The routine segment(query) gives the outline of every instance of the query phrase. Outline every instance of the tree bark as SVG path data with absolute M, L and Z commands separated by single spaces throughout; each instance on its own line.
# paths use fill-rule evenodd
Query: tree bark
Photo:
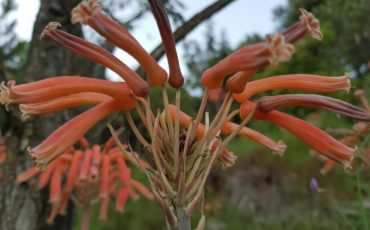
M 0 229 L 4 230 L 63 229 L 72 229 L 73 210 L 69 208 L 68 216 L 56 218 L 56 223 L 52 226 L 48 226 L 45 221 L 49 214 L 50 208 L 48 201 L 48 191 L 36 191 L 35 181 L 19 185 L 15 184 L 16 176 L 34 164 L 26 152 L 27 145 L 35 146 L 39 143 L 61 124 L 72 117 L 70 112 L 62 112 L 39 118 L 35 118 L 29 121 L 21 121 L 19 111 L 14 105 L 10 113 L 9 111 L 5 133 L 8 152 L 8 159 L 3 169 L 4 177 L 0 182 Z M 47 77 L 66 75 L 74 75 L 91 76 L 95 73 L 102 74 L 104 69 L 75 55 L 68 51 L 59 47 L 51 42 L 38 38 L 44 27 L 51 21 L 55 21 L 59 22 L 63 25 L 62 29 L 78 36 L 82 36 L 81 25 L 72 25 L 70 21 L 70 12 L 72 8 L 78 4 L 81 0 L 41 0 L 41 4 L 34 27 L 32 38 L 28 54 L 28 61 L 22 81 L 30 82 Z

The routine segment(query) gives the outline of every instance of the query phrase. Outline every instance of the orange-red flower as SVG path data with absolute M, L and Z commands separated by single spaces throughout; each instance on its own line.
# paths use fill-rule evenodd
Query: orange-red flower
M 119 103 L 114 100 L 109 100 L 98 105 L 85 112 L 82 113 L 69 121 L 52 133 L 49 137 L 36 147 L 34 148 L 29 147 L 28 150 L 31 156 L 42 169 L 52 160 L 64 152 L 86 133 L 91 127 L 104 118 L 114 112 L 120 109 Z
M 116 203 L 117 211 L 122 211 L 128 198 L 137 196 L 136 191 L 148 199 L 153 199 L 151 192 L 141 183 L 131 178 L 130 170 L 125 163 L 126 159 L 120 149 L 113 146 L 112 139 L 108 140 L 106 144 L 107 148 L 101 149 L 99 145 L 93 145 L 91 148 L 85 138 L 81 138 L 80 143 L 85 149 L 80 150 L 72 148 L 65 152 L 48 165 L 45 171 L 40 171 L 39 167 L 32 167 L 17 177 L 17 182 L 22 183 L 30 180 L 39 174 L 38 183 L 38 189 L 42 189 L 49 185 L 50 196 L 49 201 L 52 207 L 47 221 L 50 225 L 58 214 L 66 214 L 66 208 L 69 200 L 72 200 L 76 205 L 82 209 L 83 213 L 90 211 L 85 208 L 94 204 L 99 199 L 101 203 L 101 218 L 106 219 L 108 212 L 108 206 L 111 198 L 116 198 Z M 125 198 L 125 202 L 122 201 L 122 194 L 131 194 Z M 103 190 L 101 184 L 105 184 Z M 73 195 L 73 199 L 69 198 Z
M 245 80 L 243 86 L 256 71 L 268 65 L 276 66 L 280 62 L 289 60 L 294 51 L 294 46 L 290 44 L 286 44 L 283 37 L 280 35 L 274 36 L 276 37 L 268 36 L 266 42 L 246 46 L 236 51 L 222 60 L 212 67 L 208 69 L 202 74 L 201 81 L 204 86 L 209 89 L 221 88 L 224 79 L 230 74 L 240 71 L 245 71 L 242 76 L 234 77 L 228 85 L 228 89 L 232 92 L 238 92 L 238 89 L 232 81 L 239 82 L 241 80 Z
M 113 20 L 102 12 L 100 4 L 95 0 L 89 0 L 91 1 L 81 3 L 72 10 L 72 23 L 76 23 L 80 22 L 88 25 L 104 37 L 110 42 L 133 56 L 143 68 L 147 75 L 148 83 L 151 85 L 162 85 L 166 83 L 167 79 L 167 73 L 145 50 L 129 32 L 117 22 Z
M 351 169 L 353 156 L 355 149 L 348 147 L 339 141 L 336 140 L 332 137 L 320 129 L 313 125 L 305 121 L 287 114 L 274 110 L 273 111 L 266 113 L 259 111 L 258 110 L 254 116 L 254 119 L 264 120 L 287 129 L 288 131 L 292 133 L 316 151 L 330 159 L 331 159 L 343 165 L 348 169 Z M 242 118 L 246 117 L 252 109 L 256 107 L 255 103 L 250 102 L 246 102 L 241 105 L 240 114 Z
M 284 107 L 293 106 L 300 106 L 312 108 L 316 108 L 331 111 L 337 114 L 345 116 L 357 120 L 370 122 L 370 113 L 363 109 L 350 104 L 341 100 L 324 96 L 312 94 L 284 94 L 282 95 L 270 96 L 266 96 L 258 100 L 257 103 L 258 110 L 262 112 L 269 112 L 276 109 Z
M 184 79 L 181 70 L 176 48 L 176 44 L 173 36 L 171 26 L 167 15 L 164 9 L 159 0 L 149 0 L 149 2 L 152 12 L 157 24 L 162 40 L 164 49 L 167 57 L 167 61 L 169 66 L 169 78 L 168 80 L 170 85 L 178 90 L 184 83 Z
M 128 83 L 131 89 L 136 96 L 143 97 L 148 96 L 149 88 L 146 82 L 142 79 L 133 71 L 123 63 L 117 58 L 109 52 L 101 47 L 73 35 L 67 33 L 58 29 L 61 25 L 56 22 L 50 22 L 45 28 L 40 37 L 45 37 L 62 46 L 69 49 L 74 52 L 88 59 L 103 65 L 115 72 L 123 79 Z
M 348 74 L 340 77 L 326 77 L 317 75 L 301 74 L 290 74 L 288 75 L 284 75 L 274 76 L 262 79 L 249 82 L 244 89 L 242 93 L 236 94 L 233 95 L 236 100 L 241 103 L 247 101 L 251 97 L 255 95 L 266 91 L 280 89 L 284 89 L 301 90 L 311 92 L 325 93 L 341 91 L 342 90 L 349 91 L 351 85 Z

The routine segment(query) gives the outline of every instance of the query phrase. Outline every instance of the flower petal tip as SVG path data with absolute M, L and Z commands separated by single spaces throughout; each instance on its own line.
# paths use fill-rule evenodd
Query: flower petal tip
M 279 34 L 275 36 L 269 35 L 267 35 L 266 40 L 267 45 L 268 49 L 271 53 L 271 55 L 268 59 L 269 62 L 271 66 L 276 67 L 281 62 L 286 62 L 290 60 L 295 51 L 295 49 L 294 45 L 285 42 L 285 39 L 283 35 Z
M 285 143 L 281 140 L 279 140 L 276 144 L 272 153 L 275 155 L 277 155 L 281 157 L 283 156 L 287 147 Z
M 72 24 L 79 23 L 87 24 L 87 21 L 93 13 L 98 12 L 102 10 L 102 8 L 100 4 L 97 0 L 88 0 L 88 2 L 82 2 L 74 8 L 72 9 L 71 14 L 71 20 Z
M 49 163 L 45 160 L 43 160 L 39 159 L 38 155 L 31 146 L 28 146 L 27 149 L 28 154 L 30 155 L 32 159 L 36 164 L 36 165 L 39 169 L 40 171 L 44 171 L 46 168 L 48 164 Z
M 299 11 L 301 12 L 300 21 L 306 25 L 308 32 L 313 38 L 319 41 L 323 41 L 324 36 L 323 35 L 320 29 L 320 23 L 318 19 L 316 19 L 314 15 L 306 10 L 302 8 L 300 8 Z
M 49 22 L 47 26 L 45 27 L 40 36 L 40 38 L 43 38 L 53 31 L 59 28 L 59 27 L 63 27 L 62 26 L 59 22 Z
M 9 106 L 12 102 L 10 98 L 10 92 L 11 90 L 9 86 L 10 82 L 14 82 L 13 86 L 16 83 L 13 81 L 8 81 L 8 87 L 4 81 L 0 83 L 0 103 L 4 105 L 7 112 L 8 110 L 9 112 Z
M 351 78 L 348 72 L 347 73 L 346 71 L 344 75 L 345 79 L 347 79 L 347 86 L 348 84 L 347 88 L 345 88 L 346 93 L 350 93 L 350 91 L 352 87 L 350 78 Z

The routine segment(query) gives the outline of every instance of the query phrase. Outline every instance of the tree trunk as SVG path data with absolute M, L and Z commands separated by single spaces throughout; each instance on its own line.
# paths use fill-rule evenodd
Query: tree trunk
M 5 230 L 62 229 L 72 229 L 73 211 L 71 207 L 66 217 L 57 217 L 55 224 L 52 226 L 48 226 L 45 221 L 49 214 L 50 208 L 48 201 L 48 191 L 36 191 L 35 181 L 19 185 L 15 184 L 16 176 L 34 164 L 26 152 L 26 148 L 29 144 L 34 147 L 38 144 L 62 123 L 71 118 L 71 113 L 67 112 L 55 113 L 51 115 L 33 119 L 29 121 L 21 121 L 18 109 L 13 106 L 12 110 L 8 114 L 7 123 L 5 133 L 8 150 L 8 158 L 3 170 L 5 176 L 0 182 L 0 229 Z M 82 33 L 80 25 L 72 25 L 70 21 L 70 12 L 72 8 L 78 4 L 81 0 L 41 0 L 41 6 L 34 27 L 33 34 L 28 55 L 28 62 L 26 67 L 24 76 L 22 80 L 26 82 L 30 82 L 51 76 L 72 75 L 92 76 L 94 72 L 99 74 L 103 73 L 102 68 L 77 56 L 66 50 L 59 47 L 51 42 L 38 38 L 44 27 L 51 21 L 55 21 L 59 22 L 63 25 L 62 29 L 80 37 Z

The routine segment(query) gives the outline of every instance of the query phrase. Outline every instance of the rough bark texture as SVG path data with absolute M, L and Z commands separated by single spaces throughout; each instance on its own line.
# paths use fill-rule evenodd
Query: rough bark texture
M 21 120 L 16 108 L 14 105 L 8 116 L 7 123 L 5 132 L 8 149 L 8 159 L 4 168 L 4 177 L 0 182 L 0 229 L 4 230 L 63 229 L 72 229 L 72 224 L 73 210 L 70 210 L 69 215 L 57 218 L 55 225 L 51 226 L 46 225 L 45 221 L 49 213 L 50 209 L 48 202 L 48 191 L 36 191 L 34 182 L 19 185 L 15 184 L 16 176 L 30 166 L 34 165 L 25 150 L 28 145 L 35 146 L 61 124 L 71 118 L 71 113 L 65 112 L 33 119 L 26 122 Z M 78 4 L 81 0 L 41 0 L 41 6 L 35 24 L 31 43 L 28 55 L 28 62 L 22 81 L 29 82 L 52 76 L 73 75 L 91 76 L 94 72 L 102 74 L 102 68 L 75 55 L 70 52 L 59 47 L 49 41 L 39 39 L 40 34 L 47 23 L 51 21 L 57 21 L 64 25 L 62 29 L 80 37 L 83 34 L 79 25 L 72 25 L 70 22 L 70 12 L 72 8 Z

